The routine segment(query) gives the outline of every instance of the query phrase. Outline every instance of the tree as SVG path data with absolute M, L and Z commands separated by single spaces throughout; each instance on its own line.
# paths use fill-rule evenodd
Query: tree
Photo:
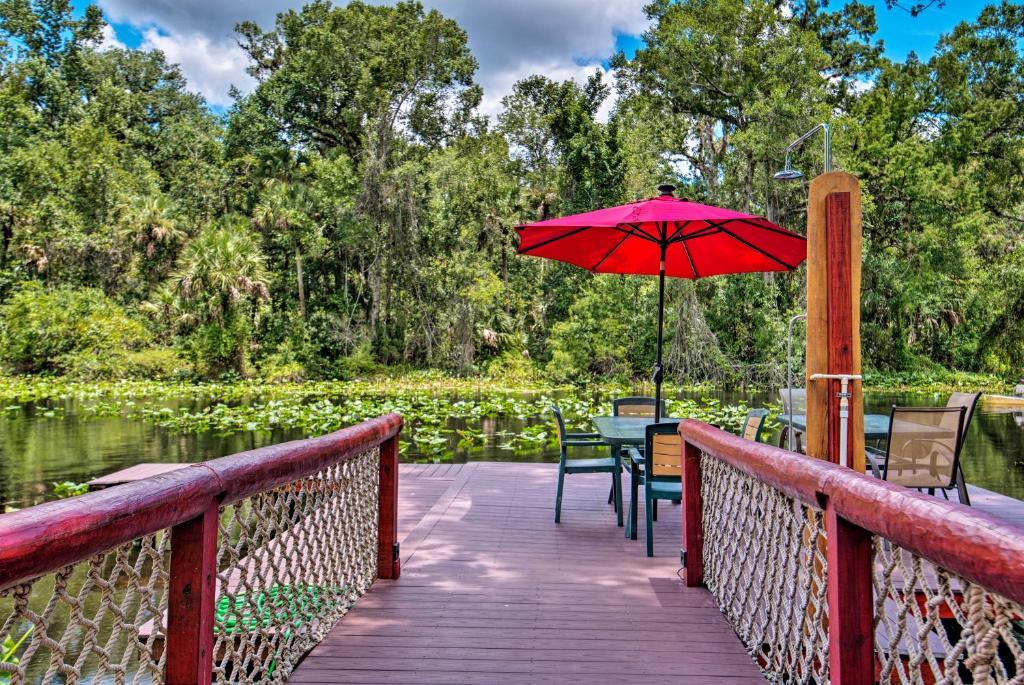
M 268 283 L 270 276 L 256 238 L 249 232 L 242 218 L 229 216 L 207 227 L 187 245 L 182 254 L 180 268 L 173 278 L 177 290 L 185 302 L 189 303 L 202 323 L 193 336 L 193 352 L 198 363 L 210 374 L 229 369 L 244 375 L 246 368 L 246 349 L 250 328 L 244 313 L 248 312 L 254 316 L 259 303 L 269 298 Z
M 291 246 L 294 256 L 300 317 L 306 318 L 306 301 L 302 265 L 302 241 L 301 230 L 309 225 L 309 218 L 305 211 L 309 203 L 302 185 L 273 180 L 268 182 L 260 201 L 253 210 L 253 225 L 265 232 L 279 232 Z

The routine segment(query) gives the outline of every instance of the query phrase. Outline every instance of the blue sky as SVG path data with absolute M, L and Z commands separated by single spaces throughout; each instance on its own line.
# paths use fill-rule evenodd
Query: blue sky
M 903 61 L 912 50 L 920 58 L 925 60 L 932 55 L 935 45 L 942 34 L 947 33 L 961 21 L 975 19 L 986 5 L 992 4 L 992 0 L 948 0 L 945 8 L 931 7 L 917 17 L 912 17 L 907 11 L 897 8 L 890 10 L 886 8 L 884 0 L 867 0 L 875 8 L 879 31 L 878 36 L 885 42 L 885 54 L 892 60 Z M 644 43 L 640 37 L 619 33 L 616 37 L 616 47 L 629 57 Z M 908 5 L 914 0 L 906 0 L 903 4 Z
M 642 10 L 648 0 L 423 0 L 425 4 L 457 20 L 466 30 L 480 67 L 477 78 L 486 91 L 482 110 L 489 115 L 500 111 L 500 101 L 517 79 L 537 72 L 559 80 L 570 78 L 582 81 L 596 69 L 607 70 L 609 57 L 619 49 L 631 56 L 642 43 L 640 36 L 648 24 Z M 254 84 L 245 73 L 246 61 L 234 41 L 232 28 L 236 22 L 249 18 L 268 28 L 277 12 L 303 4 L 299 0 L 97 0 L 111 24 L 107 43 L 164 50 L 170 62 L 179 63 L 192 88 L 203 94 L 215 111 L 231 104 L 227 94 L 232 84 L 245 92 Z M 974 19 L 986 4 L 986 0 L 947 0 L 946 7 L 931 7 L 916 18 L 901 9 L 888 10 L 883 0 L 865 0 L 875 6 L 880 32 L 890 59 L 903 60 L 911 50 L 924 60 L 930 56 L 940 35 L 951 30 L 960 21 Z

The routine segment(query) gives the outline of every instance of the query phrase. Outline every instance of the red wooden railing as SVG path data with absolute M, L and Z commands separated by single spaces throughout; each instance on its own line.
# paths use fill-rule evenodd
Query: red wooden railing
M 403 418 L 393 413 L 322 437 L 285 443 L 196 464 L 170 473 L 60 501 L 51 502 L 0 516 L 0 589 L 9 588 L 98 555 L 158 531 L 170 529 L 171 550 L 169 570 L 166 635 L 166 683 L 209 683 L 213 656 L 219 510 L 248 497 L 278 489 L 379 448 L 377 578 L 394 579 L 400 575 L 397 541 L 398 436 Z
M 898 549 L 931 563 L 943 573 L 956 574 L 978 591 L 1000 595 L 1019 606 L 1007 612 L 1012 622 L 1021 620 L 1019 605 L 1024 604 L 1024 529 L 963 505 L 918 493 L 833 464 L 767 445 L 748 441 L 698 421 L 684 419 L 678 427 L 683 440 L 683 545 L 686 551 L 685 578 L 688 586 L 702 586 L 705 581 L 705 521 L 708 512 L 702 500 L 702 460 L 709 457 L 725 463 L 748 477 L 824 514 L 827 550 L 827 595 L 828 671 L 831 684 L 877 683 L 876 628 L 886 605 L 878 599 L 876 545 L 881 540 L 887 549 Z M 935 595 L 932 610 L 940 611 L 957 600 L 947 598 L 942 605 Z M 989 640 L 1006 639 L 1006 635 L 990 625 Z M 1006 668 L 1018 678 L 1024 677 L 1019 662 Z M 977 595 L 991 608 L 993 597 Z

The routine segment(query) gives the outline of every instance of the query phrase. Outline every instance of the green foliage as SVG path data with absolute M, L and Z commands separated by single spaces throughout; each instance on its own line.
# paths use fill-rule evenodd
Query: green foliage
M 162 348 L 152 348 L 134 351 L 128 350 L 114 350 L 104 354 L 98 354 L 90 350 L 68 354 L 62 358 L 63 372 L 69 378 L 85 381 L 103 380 L 144 379 L 166 380 L 191 376 L 191 367 L 179 354 L 177 350 Z
M 99 360 L 108 355 L 124 354 L 148 344 L 151 339 L 146 328 L 100 291 L 91 289 L 76 290 L 64 287 L 48 290 L 35 283 L 26 283 L 0 309 L 0 358 L 20 372 L 65 372 L 73 370 L 89 357 Z
M 406 423 L 401 438 L 414 444 L 417 452 L 433 459 L 450 459 L 454 450 L 479 447 L 483 436 L 479 428 L 464 428 L 466 423 L 477 425 L 485 419 L 512 418 L 522 422 L 519 429 L 498 435 L 500 449 L 527 453 L 556 446 L 557 435 L 547 410 L 556 401 L 572 426 L 586 426 L 592 416 L 610 413 L 610 396 L 632 392 L 627 388 L 597 385 L 583 389 L 553 388 L 507 381 L 507 388 L 497 389 L 493 381 L 475 381 L 442 376 L 435 373 L 414 373 L 360 381 L 292 382 L 240 381 L 190 384 L 145 382 L 75 383 L 54 379 L 0 379 L 0 406 L 15 399 L 24 404 L 75 398 L 89 403 L 89 410 L 77 414 L 77 420 L 90 420 L 98 416 L 121 416 L 185 434 L 292 431 L 318 435 L 389 412 L 401 413 Z M 744 404 L 725 406 L 713 398 L 666 400 L 671 416 L 696 418 L 737 431 L 748 409 Z M 188 398 L 203 399 L 200 407 L 170 407 L 165 400 Z
M 655 280 L 592 275 L 574 267 L 515 255 L 515 225 L 649 196 L 658 182 L 673 181 L 688 198 L 756 213 L 796 230 L 805 222 L 806 186 L 772 182 L 787 142 L 826 119 L 835 129 L 835 164 L 861 177 L 864 209 L 863 353 L 866 366 L 892 377 L 940 379 L 949 368 L 1013 378 L 1024 365 L 1024 108 L 1024 9 L 1013 3 L 995 4 L 940 38 L 930 60 L 884 58 L 873 5 L 812 0 L 656 0 L 647 6 L 651 26 L 634 58 L 615 57 L 617 99 L 606 123 L 599 119 L 610 89 L 598 73 L 582 83 L 532 75 L 513 85 L 494 123 L 480 116 L 475 59 L 461 26 L 418 3 L 316 2 L 280 13 L 271 28 L 244 21 L 236 30 L 257 85 L 222 117 L 214 116 L 159 51 L 99 49 L 104 18 L 95 4 L 74 10 L 68 0 L 1 0 L 0 5 L 0 295 L 4 362 L 21 371 L 64 373 L 83 379 L 162 378 L 250 374 L 274 381 L 363 378 L 398 365 L 535 384 L 538 371 L 555 380 L 646 379 L 654 359 Z M 786 321 L 806 303 L 802 274 L 718 278 L 667 286 L 665 354 L 670 376 L 679 383 L 772 385 L 780 382 Z M 816 141 L 793 160 L 810 177 L 821 169 Z M 888 10 L 918 14 L 937 2 L 887 2 Z M 127 313 L 143 311 L 146 328 Z
M 58 499 L 62 499 L 81 495 L 88 492 L 88 483 L 77 483 L 69 481 L 58 482 L 53 483 L 53 488 L 54 496 Z
M 627 379 L 653 367 L 656 330 L 657 286 L 655 280 L 638 277 L 598 276 L 591 279 L 570 309 L 568 318 L 552 327 L 550 342 L 553 354 L 545 369 L 553 378 L 561 380 L 581 380 L 585 378 L 606 377 Z
M 234 317 L 225 322 L 216 321 L 201 325 L 191 332 L 185 341 L 185 353 L 199 375 L 204 378 L 219 378 L 225 374 L 245 375 L 247 371 L 247 346 L 251 333 L 251 328 L 248 321 L 241 317 Z

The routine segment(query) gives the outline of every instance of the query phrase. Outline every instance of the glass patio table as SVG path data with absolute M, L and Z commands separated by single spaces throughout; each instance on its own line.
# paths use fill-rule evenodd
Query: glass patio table
M 886 439 L 889 431 L 890 415 L 864 414 L 864 427 L 865 439 L 869 441 L 880 441 Z M 806 432 L 806 414 L 792 414 L 792 426 L 794 430 L 801 432 Z M 785 414 L 780 414 L 776 420 L 784 425 L 789 422 L 789 416 Z
M 644 443 L 646 427 L 654 423 L 653 415 L 649 417 L 627 416 L 600 416 L 591 418 L 596 431 L 606 443 L 618 448 L 635 446 L 642 447 Z M 673 417 L 662 417 L 661 422 L 667 422 L 680 421 Z M 614 450 L 618 452 L 622 450 Z

